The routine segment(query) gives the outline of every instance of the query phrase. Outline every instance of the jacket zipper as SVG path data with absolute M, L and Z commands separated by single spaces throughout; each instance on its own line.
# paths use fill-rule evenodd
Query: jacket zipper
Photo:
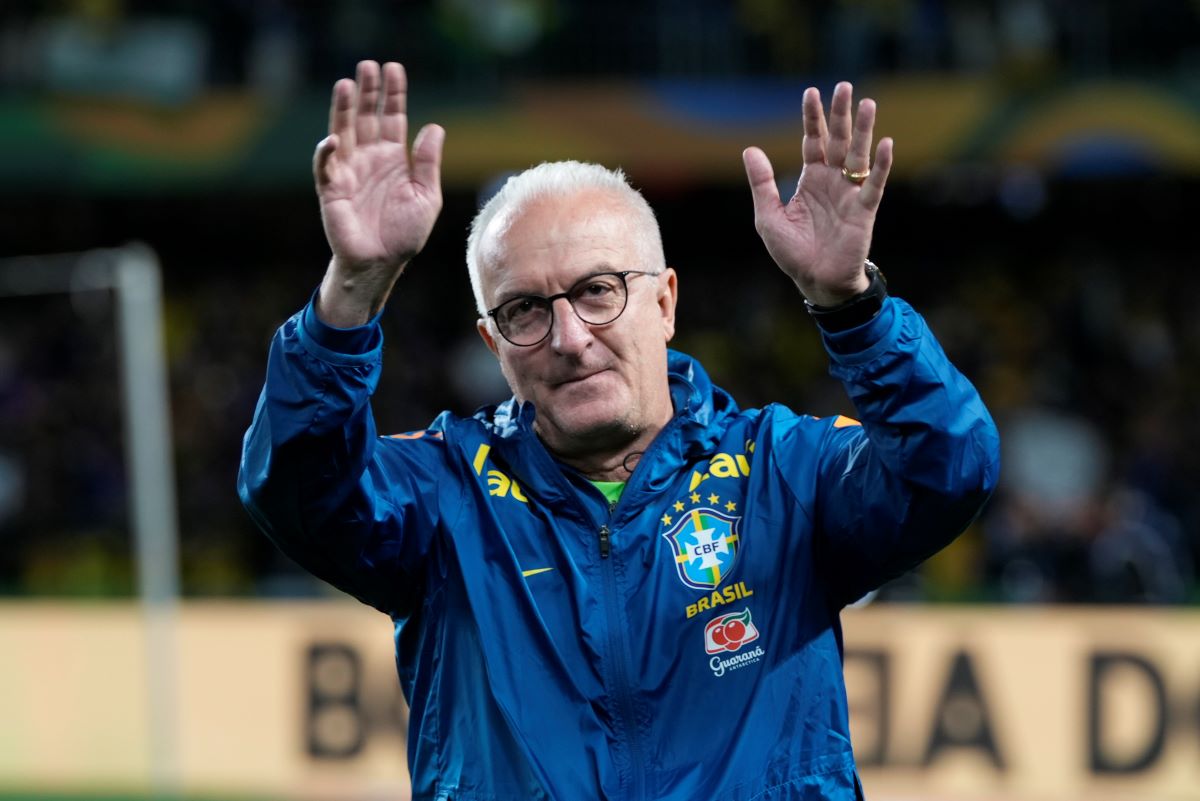
M 610 542 L 610 530 L 606 524 L 602 524 L 599 530 L 600 551 L 602 559 L 608 559 L 611 549 Z M 615 510 L 617 503 L 616 501 L 608 501 L 608 511 L 610 518 Z
M 626 657 L 623 644 L 617 634 L 620 615 L 616 590 L 615 562 L 608 558 L 611 534 L 606 523 L 600 529 L 604 597 L 607 616 L 609 622 L 607 636 L 609 651 L 612 657 L 618 708 L 625 724 L 632 782 L 632 792 L 629 798 L 639 801 L 644 798 L 644 776 L 640 743 L 636 718 L 636 706 L 634 702 L 632 688 L 626 668 Z
M 604 605 L 609 626 L 606 639 L 615 675 L 615 691 L 617 704 L 624 722 L 632 775 L 632 792 L 629 798 L 640 801 L 645 797 L 645 782 L 640 741 L 636 721 L 636 707 L 626 665 L 627 660 L 623 645 L 616 631 L 616 624 L 621 620 L 617 596 L 614 560 L 610 559 L 612 531 L 606 521 L 598 527 L 599 546 L 602 562 Z M 542 450 L 541 456 L 553 470 L 559 471 L 560 480 L 570 488 L 572 494 L 577 497 L 577 492 L 565 479 L 546 451 Z M 678 425 L 682 417 L 677 415 L 667 424 L 660 436 L 670 434 L 669 430 Z M 610 523 L 619 502 L 608 502 L 607 509 Z M 655 449 L 654 443 L 643 458 L 648 458 Z M 580 502 L 586 514 L 591 515 L 586 505 Z
M 639 801 L 645 798 L 645 779 L 642 753 L 636 718 L 636 705 L 634 701 L 632 684 L 626 669 L 626 655 L 615 625 L 620 619 L 620 611 L 617 598 L 614 560 L 610 559 L 612 533 L 607 523 L 602 523 L 599 530 L 606 613 L 609 623 L 607 637 L 610 652 L 613 656 L 618 705 L 625 724 L 632 777 L 632 792 L 630 798 Z M 677 415 L 666 426 L 660 436 L 669 435 L 672 428 L 679 424 L 681 416 Z M 620 501 L 609 501 L 607 510 L 610 523 Z M 649 458 L 655 449 L 656 441 L 642 458 Z M 626 484 L 623 499 L 630 488 L 631 482 Z

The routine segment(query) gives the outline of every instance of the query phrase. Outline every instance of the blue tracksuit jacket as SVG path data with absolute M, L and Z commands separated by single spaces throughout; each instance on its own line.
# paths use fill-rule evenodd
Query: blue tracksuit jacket
M 378 438 L 368 403 L 380 375 L 382 339 L 377 324 L 342 332 L 320 324 L 310 306 L 283 325 L 272 344 L 265 388 L 244 444 L 238 491 L 253 517 L 279 546 L 309 570 L 394 618 L 399 677 L 411 710 L 408 752 L 414 799 L 613 799 L 760 800 L 861 798 L 849 737 L 838 614 L 841 607 L 943 547 L 973 519 L 998 479 L 998 435 L 975 389 L 948 361 L 918 313 L 894 297 L 871 323 L 825 338 L 835 376 L 844 381 L 862 420 L 805 417 L 779 405 L 741 411 L 692 358 L 672 351 L 669 362 L 675 417 L 644 454 L 614 509 L 588 482 L 553 459 L 531 429 L 534 409 L 511 401 L 464 419 L 444 412 L 426 431 Z

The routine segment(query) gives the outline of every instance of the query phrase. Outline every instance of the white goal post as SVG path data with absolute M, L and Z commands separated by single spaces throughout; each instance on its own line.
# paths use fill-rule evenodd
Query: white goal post
M 117 308 L 117 337 L 127 463 L 131 523 L 133 529 L 138 587 L 144 616 L 148 699 L 151 785 L 157 797 L 176 798 L 180 795 L 178 748 L 176 638 L 175 631 L 179 594 L 177 513 L 164 336 L 161 269 L 156 254 L 147 245 L 136 243 L 119 248 L 93 250 L 80 253 L 0 258 L 0 297 L 26 296 L 112 290 Z

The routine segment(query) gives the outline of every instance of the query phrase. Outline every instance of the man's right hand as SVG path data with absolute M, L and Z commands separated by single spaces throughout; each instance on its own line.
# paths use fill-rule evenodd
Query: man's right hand
M 358 63 L 356 80 L 342 79 L 335 84 L 330 112 L 329 135 L 317 145 L 312 164 L 325 232 L 333 255 L 319 294 L 317 312 L 328 325 L 344 328 L 364 324 L 382 308 L 395 282 L 410 259 L 423 249 L 442 206 L 440 169 L 445 131 L 433 123 L 422 128 L 415 138 L 410 162 L 407 146 L 406 75 L 400 64 L 365 61 Z

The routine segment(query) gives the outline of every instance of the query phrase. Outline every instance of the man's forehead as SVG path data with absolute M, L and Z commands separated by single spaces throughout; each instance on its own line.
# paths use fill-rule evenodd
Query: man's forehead
M 549 259 L 564 266 L 585 269 L 594 261 L 601 267 L 607 264 L 625 261 L 636 248 L 636 238 L 628 229 L 636 223 L 636 216 L 626 200 L 610 190 L 583 190 L 569 194 L 539 197 L 530 200 L 520 207 L 497 214 L 489 223 L 480 240 L 479 261 L 483 275 L 491 274 L 491 284 L 531 260 Z
M 634 218 L 634 211 L 628 200 L 613 190 L 601 188 L 589 188 L 570 191 L 550 193 L 529 198 L 520 204 L 500 211 L 489 223 L 484 233 L 484 239 L 496 244 L 506 244 L 515 236 L 521 238 L 570 230 L 584 233 L 593 228 L 598 230 L 611 228 L 615 224 L 624 224 Z

